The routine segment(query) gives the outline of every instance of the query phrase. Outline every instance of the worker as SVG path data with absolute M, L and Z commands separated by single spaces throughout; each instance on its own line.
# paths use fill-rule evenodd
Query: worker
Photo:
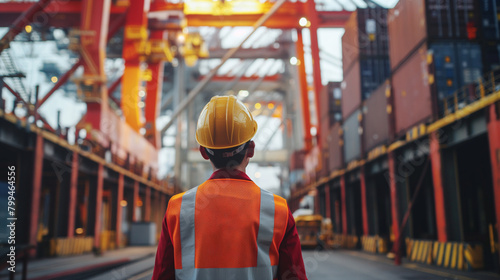
M 294 219 L 287 205 L 286 200 L 259 187 L 246 175 L 245 170 L 254 153 L 255 145 L 251 138 L 257 133 L 257 124 L 247 107 L 233 96 L 214 96 L 203 109 L 198 120 L 196 131 L 196 139 L 200 146 L 199 150 L 203 159 L 210 160 L 214 171 L 210 178 L 199 186 L 172 197 L 169 201 L 162 225 L 162 232 L 157 250 L 153 275 L 152 279 L 169 279 L 185 280 L 200 279 L 207 280 L 244 279 L 266 280 L 281 279 L 307 280 L 298 236 Z

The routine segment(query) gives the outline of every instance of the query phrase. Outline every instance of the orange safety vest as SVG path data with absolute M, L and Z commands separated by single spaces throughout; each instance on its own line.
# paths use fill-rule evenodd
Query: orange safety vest
M 177 280 L 190 279 L 199 279 L 203 280 L 214 279 L 251 279 L 268 280 L 277 279 L 277 275 L 279 259 L 279 247 L 286 230 L 288 214 L 288 207 L 284 199 L 258 187 L 254 182 L 246 180 L 225 178 L 208 180 L 201 185 L 186 192 L 172 197 L 168 204 L 167 215 L 167 223 L 174 250 L 175 275 Z

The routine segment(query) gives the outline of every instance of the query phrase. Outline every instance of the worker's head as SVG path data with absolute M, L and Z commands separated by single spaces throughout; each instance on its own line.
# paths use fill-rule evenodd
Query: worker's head
M 235 169 L 241 166 L 244 167 L 248 164 L 249 158 L 253 157 L 255 144 L 251 139 L 256 134 L 257 128 L 257 124 L 247 107 L 233 96 L 215 96 L 210 101 L 203 109 L 198 120 L 196 131 L 196 139 L 200 146 L 200 151 L 204 159 L 210 160 L 216 169 Z

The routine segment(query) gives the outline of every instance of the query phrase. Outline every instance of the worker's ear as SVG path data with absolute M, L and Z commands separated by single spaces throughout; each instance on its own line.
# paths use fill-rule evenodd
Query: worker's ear
M 205 148 L 201 146 L 200 145 L 199 150 L 202 156 L 205 160 L 209 160 L 209 157 Z
M 254 141 L 250 141 L 250 142 L 247 149 L 247 156 L 248 158 L 252 158 L 254 155 L 255 146 L 255 142 Z

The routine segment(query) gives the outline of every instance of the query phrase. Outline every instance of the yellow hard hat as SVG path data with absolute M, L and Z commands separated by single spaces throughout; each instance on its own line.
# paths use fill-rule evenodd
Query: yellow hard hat
M 249 141 L 257 133 L 257 124 L 249 110 L 245 105 L 234 96 L 214 96 L 203 109 L 199 117 L 196 130 L 196 140 L 201 146 L 212 149 L 225 149 L 235 147 L 243 144 Z

